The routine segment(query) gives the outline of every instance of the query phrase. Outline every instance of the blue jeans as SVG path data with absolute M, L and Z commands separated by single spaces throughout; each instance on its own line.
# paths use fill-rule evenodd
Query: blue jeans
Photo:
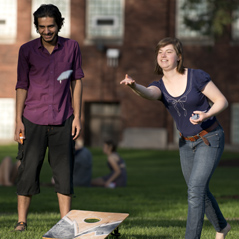
M 226 227 L 227 223 L 221 212 L 215 199 L 209 189 L 209 182 L 215 169 L 219 163 L 224 147 L 224 132 L 220 125 L 218 127 L 204 136 L 209 141 L 210 145 L 208 146 L 204 143 L 202 139 L 200 138 L 194 142 L 188 141 L 180 138 L 179 142 L 180 156 L 181 167 L 188 189 L 188 213 L 185 239 L 200 239 L 205 213 L 207 217 L 217 232 L 219 232 Z

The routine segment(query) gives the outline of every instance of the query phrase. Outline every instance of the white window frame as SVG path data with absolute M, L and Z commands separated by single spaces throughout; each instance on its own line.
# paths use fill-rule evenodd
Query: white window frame
M 70 33 L 71 33 L 70 29 L 71 23 L 70 25 L 71 19 L 70 20 L 71 12 L 70 13 L 71 6 L 71 1 L 69 0 L 50 0 L 52 1 L 46 0 L 32 0 L 32 21 L 31 32 L 32 38 L 36 38 L 39 37 L 39 33 L 36 32 L 36 27 L 35 29 L 33 13 L 43 4 L 52 4 L 58 7 L 59 11 L 61 12 L 62 16 L 64 19 L 64 23 L 59 33 L 59 36 L 66 37 L 66 38 L 70 37 Z
M 0 43 L 5 44 L 12 44 L 16 42 L 17 32 L 17 1 L 15 0 L 0 0 Z
M 234 17 L 236 17 L 236 19 L 232 24 L 232 37 L 233 41 L 239 41 L 239 9 L 235 11 L 234 11 L 232 15 Z
M 86 2 L 86 42 L 93 42 L 99 40 L 99 39 L 104 41 L 111 40 L 115 41 L 122 42 L 124 30 L 124 8 L 125 0 L 88 0 Z M 110 24 L 101 25 L 96 23 L 101 20 L 112 20 L 112 25 Z M 111 6 L 111 3 L 116 3 L 114 2 L 118 1 L 118 5 L 120 6 L 119 12 L 111 12 L 111 10 L 115 11 L 119 10 L 112 8 L 115 6 Z M 99 6 L 99 1 L 102 5 L 105 4 L 106 8 L 98 8 L 94 5 L 94 1 L 97 1 L 97 6 Z
M 11 141 L 14 139 L 15 123 L 15 99 L 13 98 L 0 98 L 0 107 L 1 111 L 0 118 L 0 140 L 7 140 Z

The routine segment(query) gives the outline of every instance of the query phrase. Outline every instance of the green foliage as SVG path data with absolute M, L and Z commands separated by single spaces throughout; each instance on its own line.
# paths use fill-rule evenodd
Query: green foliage
M 130 213 L 129 217 L 124 221 L 120 227 L 121 239 L 183 239 L 184 237 L 187 214 L 187 189 L 181 172 L 178 151 L 142 150 L 120 149 L 119 153 L 126 161 L 128 173 L 128 186 L 124 188 L 109 189 L 103 188 L 84 188 L 80 187 L 76 188 L 72 203 L 72 209 L 82 210 Z M 17 221 L 17 199 L 15 187 L 0 187 L 0 238 L 13 239 L 27 238 L 36 239 L 41 239 L 44 234 L 54 225 L 60 220 L 57 197 L 52 186 L 47 186 L 51 177 L 51 171 L 46 159 L 42 170 L 41 177 L 42 185 L 40 194 L 33 197 L 29 213 L 28 222 L 28 230 L 22 233 L 10 232 Z M 228 234 L 228 238 L 233 239 L 239 239 L 239 217 L 238 190 L 239 186 L 238 175 L 239 167 L 218 167 L 214 174 L 210 184 L 211 190 L 217 199 L 221 209 L 228 220 L 232 227 L 232 231 Z M 93 177 L 100 176 L 108 172 L 106 164 L 106 158 L 101 149 L 91 148 L 93 156 Z M 214 229 L 207 219 L 205 221 L 201 239 L 215 238 L 215 233 Z M 10 146 L 0 146 L 0 160 L 7 155 L 15 156 L 17 149 L 17 145 Z M 222 160 L 224 161 L 234 159 L 238 159 L 239 154 L 234 152 L 224 152 Z
M 199 31 L 202 35 L 218 37 L 222 36 L 227 30 L 227 28 L 234 20 L 238 18 L 239 4 L 239 0 L 184 0 L 184 4 L 182 5 L 182 9 L 184 12 L 184 23 L 192 30 Z M 234 10 L 238 14 L 232 14 Z M 193 10 L 196 14 L 191 14 Z

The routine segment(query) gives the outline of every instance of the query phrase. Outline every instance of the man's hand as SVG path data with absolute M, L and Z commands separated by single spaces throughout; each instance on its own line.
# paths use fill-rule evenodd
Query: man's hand
M 25 128 L 23 123 L 21 122 L 23 121 L 16 123 L 15 133 L 14 138 L 15 141 L 21 144 L 23 144 L 23 140 L 25 139 Z M 20 135 L 21 133 L 21 137 L 20 139 Z
M 72 123 L 72 132 L 73 140 L 75 140 L 79 137 L 81 130 L 81 112 L 82 94 L 83 91 L 82 80 L 80 79 L 76 80 L 71 82 L 72 98 L 72 104 L 74 111 L 74 119 Z
M 27 95 L 27 90 L 19 88 L 19 89 L 16 90 L 16 123 L 14 139 L 17 142 L 21 144 L 23 144 L 23 140 L 25 139 L 25 129 L 24 125 L 22 121 L 22 117 L 24 108 L 25 102 Z M 22 134 L 21 137 L 22 137 L 20 140 L 20 133 Z
M 81 120 L 78 118 L 74 118 L 72 124 L 72 132 L 73 140 L 75 140 L 80 136 L 81 128 Z

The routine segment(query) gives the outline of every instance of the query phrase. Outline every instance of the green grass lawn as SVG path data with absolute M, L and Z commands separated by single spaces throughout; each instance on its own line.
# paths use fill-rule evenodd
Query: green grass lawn
M 101 188 L 75 188 L 75 192 L 73 200 L 72 209 L 96 211 L 129 213 L 129 217 L 124 221 L 120 227 L 121 239 L 183 239 L 184 237 L 187 213 L 187 193 L 185 184 L 180 167 L 178 151 L 140 150 L 120 149 L 119 152 L 126 162 L 128 171 L 128 186 L 125 188 L 109 189 Z M 15 187 L 0 187 L 0 238 L 12 239 L 24 238 L 39 239 L 54 225 L 60 220 L 57 198 L 53 187 L 42 186 L 40 194 L 33 197 L 28 218 L 28 230 L 22 233 L 10 232 L 17 221 L 17 200 Z M 211 181 L 210 188 L 217 200 L 224 215 L 228 220 L 232 227 L 231 231 L 226 238 L 231 239 L 239 239 L 239 179 L 238 181 L 239 167 L 218 167 Z M 93 176 L 100 176 L 109 172 L 106 166 L 106 159 L 101 149 L 93 148 L 91 151 L 93 155 Z M 15 158 L 17 151 L 17 145 L 11 145 L 7 146 L 0 146 L 0 161 L 4 156 L 9 155 Z M 215 238 L 215 232 L 208 220 L 205 220 L 201 239 L 208 239 Z M 49 183 L 51 178 L 51 170 L 46 159 L 41 174 L 41 181 L 44 183 Z M 224 152 L 222 162 L 232 159 L 239 159 L 239 153 L 231 152 Z

